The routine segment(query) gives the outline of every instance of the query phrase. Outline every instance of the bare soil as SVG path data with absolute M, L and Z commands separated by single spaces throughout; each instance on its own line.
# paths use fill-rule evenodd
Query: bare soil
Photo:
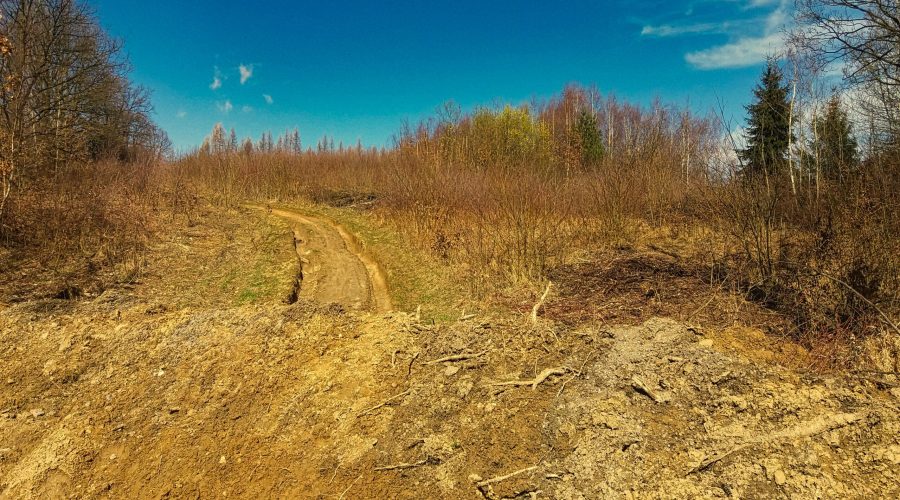
M 526 313 L 469 314 L 457 321 L 435 324 L 410 311 L 384 311 L 374 297 L 371 271 L 339 230 L 322 219 L 287 213 L 288 221 L 256 211 L 209 212 L 198 226 L 173 228 L 168 240 L 154 248 L 138 281 L 78 300 L 36 299 L 0 305 L 0 498 L 260 498 L 605 498 L 609 497 L 798 498 L 894 498 L 900 495 L 900 394 L 896 374 L 814 375 L 759 361 L 779 355 L 753 343 L 736 350 L 734 332 L 656 317 L 618 326 L 596 318 L 530 321 Z M 286 305 L 285 300 L 295 283 L 297 256 L 292 245 L 291 226 L 308 245 L 303 279 L 315 279 L 314 292 Z M 325 285 L 333 274 L 346 277 L 349 286 Z M 318 263 L 320 279 L 307 277 Z
M 282 209 L 270 209 L 270 213 L 289 220 L 293 229 L 295 249 L 300 260 L 299 289 L 298 296 L 322 303 L 336 303 L 355 309 L 369 308 L 383 312 L 391 310 L 391 303 L 384 275 L 377 263 L 362 251 L 352 235 L 341 226 L 334 222 Z

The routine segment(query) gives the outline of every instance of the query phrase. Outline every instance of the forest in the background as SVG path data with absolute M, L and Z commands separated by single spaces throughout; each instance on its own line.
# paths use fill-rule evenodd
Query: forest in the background
M 561 266 L 599 258 L 605 252 L 651 246 L 679 256 L 709 285 L 741 295 L 788 320 L 790 336 L 808 344 L 842 345 L 846 354 L 860 338 L 897 328 L 900 297 L 900 29 L 895 2 L 854 0 L 800 0 L 789 48 L 769 60 L 747 106 L 748 121 L 740 129 L 713 110 L 706 116 L 660 102 L 645 106 L 626 103 L 593 87 L 572 84 L 550 99 L 464 111 L 450 102 L 421 124 L 401 127 L 391 148 L 373 149 L 320 138 L 305 146 L 298 131 L 243 140 L 218 124 L 197 151 L 172 159 L 166 135 L 150 121 L 149 93 L 130 82 L 120 43 L 105 34 L 88 8 L 76 0 L 25 0 L 2 3 L 0 153 L 0 259 L 7 272 L 32 269 L 57 281 L 54 290 L 81 290 L 79 283 L 115 269 L 99 286 L 140 275 L 140 255 L 155 233 L 178 221 L 190 224 L 199 206 L 236 207 L 248 202 L 276 204 L 302 200 L 363 210 L 448 267 L 473 297 L 487 297 L 512 287 L 541 289 Z

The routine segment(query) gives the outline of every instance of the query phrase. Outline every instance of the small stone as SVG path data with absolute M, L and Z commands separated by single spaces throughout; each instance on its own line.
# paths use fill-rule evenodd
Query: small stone
M 778 469 L 779 470 L 774 471 L 773 476 L 775 483 L 780 486 L 785 484 L 786 482 L 786 476 L 784 472 L 782 470 Z
M 32 416 L 32 417 L 37 418 L 42 416 L 45 414 L 44 410 L 40 409 L 32 409 L 30 412 Z
M 223 455 L 222 455 L 219 460 L 219 464 L 224 465 L 227 463 L 226 457 Z
M 468 476 L 468 478 L 471 482 L 476 483 L 480 482 L 484 479 L 479 475 L 473 473 Z
M 697 343 L 701 347 L 712 347 L 714 343 L 712 339 L 704 338 Z
M 445 376 L 449 377 L 454 375 L 460 371 L 460 367 L 453 365 L 448 365 L 444 372 Z
M 14 379 L 11 378 L 7 378 L 6 381 L 7 384 L 10 385 L 14 384 Z
M 457 388 L 457 395 L 461 398 L 465 398 L 470 393 L 474 386 L 471 380 L 464 379 L 458 383 Z
M 111 460 L 115 460 L 117 459 L 117 455 L 114 453 L 109 456 L 110 461 Z

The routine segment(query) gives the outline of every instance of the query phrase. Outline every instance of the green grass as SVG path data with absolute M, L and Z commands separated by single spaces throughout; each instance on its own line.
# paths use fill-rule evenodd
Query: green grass
M 242 266 L 231 271 L 222 283 L 234 290 L 236 306 L 261 302 L 277 302 L 283 300 L 290 289 L 296 267 L 296 255 L 292 247 L 289 228 L 280 224 L 265 224 L 258 228 L 249 247 L 249 259 L 243 259 Z

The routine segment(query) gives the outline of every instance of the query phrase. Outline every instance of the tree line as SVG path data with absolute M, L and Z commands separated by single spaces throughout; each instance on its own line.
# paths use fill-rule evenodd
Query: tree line
M 109 159 L 121 162 L 132 162 L 144 159 L 155 161 L 172 150 L 168 137 L 150 120 L 151 106 L 148 90 L 129 82 L 129 64 L 123 53 L 121 42 L 111 37 L 102 29 L 90 7 L 78 0 L 5 0 L 0 3 L 0 128 L 0 217 L 16 191 L 78 163 Z

